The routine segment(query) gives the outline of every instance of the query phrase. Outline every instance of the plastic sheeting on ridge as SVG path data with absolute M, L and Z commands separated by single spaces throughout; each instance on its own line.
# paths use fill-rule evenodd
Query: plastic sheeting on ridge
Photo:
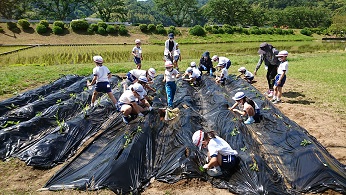
M 204 77 L 202 87 L 192 87 L 179 79 L 174 105 L 180 109 L 179 116 L 168 122 L 160 121 L 156 110 L 147 114 L 143 122 L 136 119 L 126 126 L 122 123 L 119 113 L 115 112 L 107 98 L 101 98 L 99 106 L 87 112 L 83 109 L 85 104 L 90 101 L 91 91 L 83 91 L 87 77 L 76 81 L 75 95 L 63 101 L 62 105 L 52 105 L 42 110 L 43 114 L 4 129 L 0 129 L 0 154 L 2 159 L 12 156 L 16 156 L 33 166 L 48 168 L 71 157 L 79 146 L 91 136 L 97 133 L 93 141 L 50 179 L 44 187 L 53 190 L 70 189 L 89 190 L 94 190 L 102 188 L 108 188 L 119 194 L 128 193 L 141 193 L 153 178 L 159 181 L 173 183 L 185 178 L 202 178 L 209 181 L 216 187 L 229 189 L 230 192 L 242 194 L 289 194 L 303 192 L 319 192 L 330 189 L 346 194 L 346 167 L 340 163 L 325 150 L 308 132 L 286 117 L 254 88 L 242 80 L 229 75 L 229 79 L 224 88 L 219 86 L 209 77 Z M 199 170 L 199 166 L 204 164 L 205 154 L 194 146 L 191 141 L 192 134 L 201 127 L 213 126 L 217 133 L 239 152 L 240 163 L 233 172 L 220 178 L 212 178 Z M 251 125 L 244 125 L 240 117 L 227 109 L 227 105 L 231 105 L 235 102 L 231 98 L 237 91 L 243 91 L 260 106 L 263 118 L 261 122 Z M 154 86 L 157 90 L 153 100 L 153 107 L 164 107 L 166 103 L 166 97 L 161 75 L 155 81 Z M 113 93 L 117 98 L 121 92 L 115 87 L 120 80 L 116 77 L 112 82 L 114 88 Z M 60 120 L 64 119 L 64 127 L 56 126 L 56 117 Z M 299 145 L 303 139 L 309 140 L 312 144 L 305 146 Z M 258 166 L 258 171 L 252 168 Z

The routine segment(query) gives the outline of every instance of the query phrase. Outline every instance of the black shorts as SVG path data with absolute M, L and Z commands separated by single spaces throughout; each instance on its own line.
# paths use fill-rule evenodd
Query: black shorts
M 237 157 L 235 155 L 231 155 L 225 156 L 222 155 L 222 162 L 221 166 L 220 166 L 223 171 L 227 171 L 231 169 L 236 166 L 237 162 Z
M 95 91 L 98 92 L 107 93 L 111 92 L 111 87 L 109 82 L 97 82 L 96 84 Z

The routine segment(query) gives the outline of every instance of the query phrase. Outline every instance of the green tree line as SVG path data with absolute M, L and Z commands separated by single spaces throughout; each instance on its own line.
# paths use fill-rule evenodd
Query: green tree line
M 302 28 L 306 27 L 311 28 L 323 27 L 327 28 L 334 24 L 333 18 L 337 18 L 338 23 L 341 17 L 346 16 L 346 0 L 319 0 L 315 1 L 307 0 L 292 0 L 288 1 L 276 0 L 148 0 L 144 1 L 130 0 L 0 0 L 0 17 L 8 19 L 36 19 L 40 20 L 44 19 L 49 20 L 70 20 L 91 17 L 101 18 L 105 22 L 130 22 L 134 24 L 162 24 L 165 26 L 185 26 L 189 27 L 197 25 L 214 24 L 226 24 L 234 26 L 256 26 L 260 27 L 271 26 L 297 28 Z

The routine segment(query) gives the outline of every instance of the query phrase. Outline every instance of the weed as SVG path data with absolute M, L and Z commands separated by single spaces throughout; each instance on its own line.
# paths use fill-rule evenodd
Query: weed
M 41 101 L 43 101 L 45 99 L 43 95 L 40 95 L 38 99 Z
M 205 172 L 205 168 L 204 170 L 203 166 L 199 166 L 200 173 L 201 172 Z
M 301 141 L 300 145 L 305 147 L 306 146 L 311 144 L 311 141 L 304 139 L 305 140 Z
M 235 122 L 239 120 L 235 117 L 231 120 Z
M 263 110 L 270 110 L 272 108 L 268 107 L 263 107 Z
M 1 126 L 0 125 L 1 128 L 5 128 L 12 125 L 17 125 L 21 122 L 19 121 L 6 121 L 5 125 Z

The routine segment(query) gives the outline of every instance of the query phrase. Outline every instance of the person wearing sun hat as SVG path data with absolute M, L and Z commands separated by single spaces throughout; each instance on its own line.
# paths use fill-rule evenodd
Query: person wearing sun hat
M 253 78 L 254 80 L 254 75 L 244 67 L 240 67 L 238 70 L 239 73 L 240 71 L 240 75 L 237 76 L 238 79 L 241 75 L 244 75 L 244 79 L 249 83 L 252 84 Z
M 218 62 L 218 64 L 224 64 L 226 68 L 226 70 L 227 68 L 228 70 L 231 65 L 232 64 L 230 59 L 226 58 L 226 57 L 214 55 L 211 59 L 212 59 L 213 62 Z
M 132 49 L 132 54 L 134 57 L 134 61 L 137 67 L 137 69 L 141 69 L 141 62 L 143 59 L 141 44 L 141 43 L 140 39 L 136 39 L 135 42 L 136 46 Z
M 91 105 L 89 106 L 93 107 L 96 100 L 97 94 L 101 92 L 103 93 L 107 93 L 107 94 L 115 106 L 117 105 L 117 101 L 111 91 L 111 88 L 109 80 L 112 76 L 110 71 L 107 67 L 103 65 L 103 58 L 100 56 L 93 56 L 93 60 L 96 66 L 93 70 L 93 76 L 94 76 L 91 82 L 86 84 L 89 86 L 96 84 L 95 90 L 94 91 L 92 95 Z
M 277 74 L 275 78 L 274 89 L 274 93 L 272 101 L 275 105 L 276 104 L 281 102 L 282 91 L 282 87 L 284 86 L 286 79 L 286 75 L 288 71 L 288 63 L 287 59 L 288 53 L 286 50 L 282 50 L 276 55 L 279 59 L 280 63 L 281 62 L 277 70 Z
M 219 176 L 223 174 L 223 172 L 227 172 L 234 168 L 237 163 L 237 158 L 238 152 L 231 147 L 225 140 L 215 134 L 214 130 L 206 132 L 199 130 L 193 133 L 192 140 L 193 144 L 199 148 L 200 151 L 203 147 L 207 149 L 207 161 L 203 168 L 207 170 L 207 174 L 213 177 Z
M 248 125 L 253 123 L 255 122 L 259 122 L 260 116 L 260 110 L 258 106 L 255 102 L 245 96 L 244 92 L 237 92 L 232 99 L 236 101 L 234 105 L 232 107 L 228 108 L 231 111 L 236 112 L 242 115 L 242 116 L 246 116 L 247 115 L 248 117 L 246 121 L 244 121 L 244 124 Z M 235 108 L 239 105 L 243 106 L 242 107 L 242 110 L 241 110 Z
M 188 67 L 186 71 L 185 72 L 189 77 L 190 78 L 185 78 L 184 81 L 188 81 L 191 84 L 195 86 L 199 86 L 199 84 L 201 80 L 201 76 L 199 70 L 191 67 Z
M 201 72 L 202 74 L 202 71 L 206 71 L 208 73 L 212 76 L 214 74 L 212 73 L 216 71 L 216 70 L 213 66 L 212 60 L 211 60 L 209 51 L 207 51 L 203 53 L 201 58 L 200 59 L 199 68 L 198 68 Z
M 176 80 L 180 75 L 179 71 L 173 68 L 173 65 L 171 61 L 166 61 L 165 64 L 165 70 L 163 82 L 166 82 L 165 87 L 166 88 L 167 100 L 168 107 L 169 109 L 173 109 L 173 103 L 176 90 Z
M 173 57 L 175 49 L 176 51 L 176 46 L 177 44 L 174 39 L 174 35 L 173 33 L 169 33 L 168 35 L 168 39 L 165 41 L 165 45 L 164 54 L 165 61 L 169 61 L 173 62 Z
M 217 76 L 215 80 L 217 83 L 221 83 L 219 84 L 224 85 L 228 75 L 228 69 L 226 68 L 226 64 L 222 63 L 220 64 L 218 64 L 217 67 L 220 71 L 221 70 L 220 76 L 218 78 Z

